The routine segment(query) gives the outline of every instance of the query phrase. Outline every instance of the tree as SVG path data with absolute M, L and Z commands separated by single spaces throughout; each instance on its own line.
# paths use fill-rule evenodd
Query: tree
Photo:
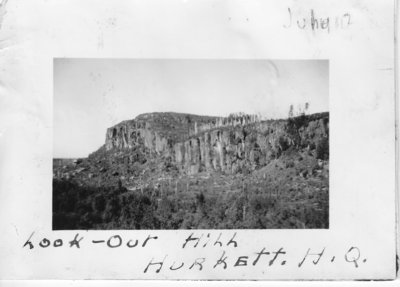
M 306 114 L 309 108 L 309 102 L 306 102 L 305 105 L 305 109 L 304 111 Z
M 292 105 L 291 103 L 289 110 L 288 117 L 291 118 L 295 115 L 293 114 L 294 112 L 293 103 Z

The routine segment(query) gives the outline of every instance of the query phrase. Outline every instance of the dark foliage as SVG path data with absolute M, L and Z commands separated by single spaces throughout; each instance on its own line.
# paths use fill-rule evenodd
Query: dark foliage
M 287 131 L 296 145 L 300 145 L 301 141 L 301 136 L 300 138 L 299 130 L 306 125 L 309 120 L 309 118 L 305 115 L 304 114 L 296 117 L 289 118 L 287 124 Z
M 287 120 L 272 121 L 222 128 L 216 132 L 217 138 L 225 143 L 219 157 L 216 143 L 211 143 L 210 135 L 203 138 L 211 147 L 203 149 L 196 158 L 209 155 L 212 159 L 213 169 L 206 169 L 206 164 L 200 160 L 201 170 L 192 174 L 190 165 L 182 166 L 176 163 L 174 152 L 158 153 L 143 144 L 143 138 L 138 138 L 136 144 L 128 149 L 115 148 L 108 150 L 103 146 L 81 162 L 58 160 L 53 167 L 53 229 L 219 229 L 310 228 L 327 228 L 329 223 L 328 212 L 329 174 L 329 128 L 328 113 L 292 117 Z M 195 122 L 208 124 L 217 121 L 212 117 L 198 117 L 191 115 L 171 115 L 164 121 L 164 114 L 139 116 L 139 125 L 150 121 L 152 128 L 167 137 L 168 146 L 173 149 L 173 143 L 184 140 L 189 129 Z M 223 169 L 218 165 L 219 161 L 224 161 L 228 169 Z M 185 159 L 190 155 L 182 152 Z M 197 147 L 202 145 L 198 138 Z M 138 137 L 136 133 L 130 137 Z
M 131 192 L 118 185 L 106 188 L 92 187 L 79 185 L 71 181 L 61 180 L 53 180 L 53 229 L 59 230 L 68 229 L 206 229 L 216 229 L 249 228 L 253 229 L 274 228 L 328 228 L 328 210 L 327 193 L 317 193 L 313 195 L 308 195 L 307 201 L 304 205 L 299 197 L 300 204 L 288 204 L 288 195 L 277 194 L 275 190 L 271 190 L 245 186 L 243 191 L 239 193 L 210 194 L 205 190 L 198 193 L 186 195 L 178 194 L 171 190 L 158 197 L 157 192 L 148 187 L 142 193 L 138 191 Z
M 317 159 L 320 159 L 325 160 L 329 159 L 329 140 L 327 137 L 323 137 L 318 143 L 316 149 L 316 155 Z

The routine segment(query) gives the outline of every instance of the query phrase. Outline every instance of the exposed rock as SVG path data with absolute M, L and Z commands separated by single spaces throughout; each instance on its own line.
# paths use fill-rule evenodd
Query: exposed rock
M 171 143 L 181 141 L 189 136 L 189 131 L 196 123 L 207 123 L 215 121 L 217 117 L 200 116 L 196 115 L 173 113 L 152 113 L 140 115 L 133 120 L 125 121 L 115 126 L 108 129 L 106 135 L 106 151 L 115 148 L 121 149 L 132 148 L 139 145 L 143 145 L 151 151 L 160 154 L 167 151 L 172 148 Z
M 189 174 L 194 174 L 205 171 L 219 171 L 229 174 L 235 174 L 244 168 L 251 171 L 264 166 L 273 159 L 278 157 L 285 151 L 291 148 L 301 148 L 312 150 L 318 145 L 322 138 L 329 136 L 329 117 L 328 113 L 315 114 L 310 116 L 303 116 L 286 120 L 274 120 L 262 121 L 258 118 L 242 114 L 236 117 L 230 118 L 205 117 L 185 114 L 165 113 L 142 114 L 133 120 L 123 122 L 107 130 L 105 146 L 107 151 L 116 150 L 136 150 L 143 147 L 148 154 L 173 159 L 173 164 L 182 172 Z M 135 156 L 131 155 L 128 157 L 130 163 L 138 161 L 142 164 L 147 161 L 148 155 L 140 159 L 140 153 L 136 152 Z

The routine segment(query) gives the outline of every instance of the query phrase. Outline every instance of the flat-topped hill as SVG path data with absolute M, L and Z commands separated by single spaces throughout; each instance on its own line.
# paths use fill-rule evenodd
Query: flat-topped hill
M 329 112 L 274 120 L 263 120 L 254 115 L 234 114 L 227 117 L 206 116 L 166 112 L 142 114 L 131 120 L 124 121 L 107 129 L 105 143 L 100 149 L 83 159 L 54 159 L 53 174 L 55 189 L 55 202 L 60 205 L 60 219 L 54 222 L 59 228 L 159 228 L 163 229 L 196 228 L 326 228 L 328 224 L 329 161 Z M 76 213 L 86 212 L 88 217 L 64 224 L 64 216 L 70 217 L 75 205 L 64 209 L 64 204 L 76 197 L 85 199 Z M 132 223 L 130 218 L 142 204 L 146 205 L 145 217 L 138 216 Z M 69 195 L 75 188 L 80 192 Z M 95 203 L 99 200 L 104 203 Z

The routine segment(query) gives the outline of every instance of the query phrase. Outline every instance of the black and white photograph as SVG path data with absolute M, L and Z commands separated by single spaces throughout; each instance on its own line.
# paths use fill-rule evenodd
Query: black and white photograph
M 329 62 L 325 60 L 191 60 L 80 59 L 54 59 L 54 148 L 53 171 L 53 229 L 318 229 L 329 229 L 329 113 L 328 104 Z
M 169 286 L 276 286 L 318 284 L 318 280 L 337 286 L 347 280 L 386 284 L 398 276 L 399 256 L 399 173 L 398 122 L 399 108 L 396 55 L 396 1 L 390 0 L 267 0 L 140 0 L 126 1 L 104 0 L 0 0 L 0 285 L 43 285 L 63 282 L 72 286 L 106 285 Z

